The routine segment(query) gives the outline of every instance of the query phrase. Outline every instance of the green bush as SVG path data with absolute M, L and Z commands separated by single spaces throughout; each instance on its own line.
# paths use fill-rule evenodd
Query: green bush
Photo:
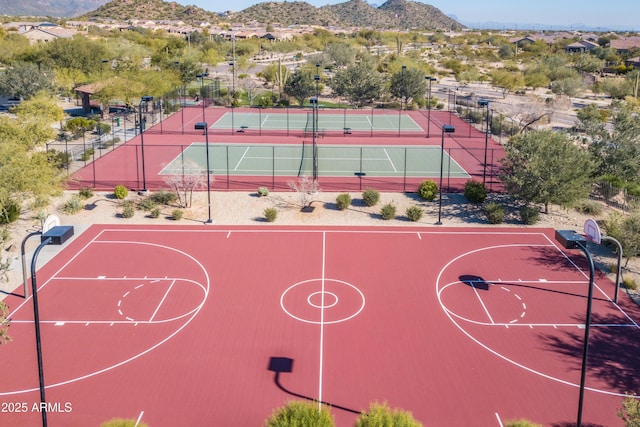
M 485 213 L 488 221 L 492 224 L 498 224 L 503 223 L 505 215 L 505 210 L 503 206 L 497 203 L 491 202 L 493 203 L 488 203 L 485 207 Z
M 418 206 L 412 206 L 406 209 L 406 215 L 410 221 L 416 222 L 420 220 L 422 218 L 423 214 L 423 210 Z
M 19 204 L 14 201 L 9 201 L 3 205 L 0 209 L 0 224 L 9 224 L 14 222 L 18 219 L 21 212 L 21 208 Z
M 465 183 L 464 196 L 469 202 L 474 203 L 483 203 L 487 196 L 487 191 L 485 185 L 481 182 L 473 180 L 470 180 Z
M 123 185 L 117 185 L 114 190 L 114 196 L 118 199 L 124 199 L 128 196 L 128 192 L 127 188 Z
M 62 205 L 61 209 L 63 213 L 68 215 L 77 213 L 84 208 L 83 203 L 79 196 L 74 195 Z
M 172 211 L 171 215 L 171 219 L 177 221 L 181 220 L 183 216 L 184 212 L 183 211 L 179 209 L 176 209 Z
M 427 180 L 420 183 L 418 190 L 418 194 L 423 200 L 430 201 L 434 200 L 438 194 L 438 186 L 433 180 Z
M 380 213 L 383 219 L 385 220 L 389 220 L 394 218 L 396 214 L 396 206 L 390 203 L 387 203 L 381 208 Z
M 155 201 L 150 197 L 145 197 L 139 202 L 139 206 L 141 210 L 149 212 L 157 207 L 157 202 Z
M 266 187 L 259 187 L 257 190 L 258 195 L 262 197 L 268 196 L 269 192 L 269 189 Z
M 634 279 L 628 277 L 624 277 L 622 282 L 623 286 L 627 289 L 632 290 L 637 290 L 637 284 Z
M 516 420 L 507 420 L 505 424 L 505 427 L 544 427 L 540 424 L 538 424 L 525 419 L 520 419 Z
M 379 192 L 377 190 L 373 189 L 366 189 L 363 193 L 362 198 L 363 196 L 363 200 L 367 206 L 374 206 L 379 202 L 380 196 Z
M 82 154 L 81 152 L 80 159 L 82 161 L 86 161 L 90 160 L 93 155 L 95 152 L 96 151 L 92 148 L 88 148 L 90 149 L 86 149 Z
M 520 209 L 520 218 L 524 225 L 532 225 L 538 222 L 539 218 L 539 211 L 536 207 L 525 206 Z
M 115 418 L 101 424 L 100 427 L 136 427 L 134 426 L 143 427 L 148 427 L 148 423 L 140 422 L 134 419 L 127 419 Z
M 267 222 L 273 222 L 276 220 L 277 214 L 277 209 L 275 208 L 265 208 L 263 213 L 265 218 L 266 218 Z
M 174 203 L 177 199 L 177 194 L 174 192 L 164 190 L 160 190 L 151 194 L 149 197 L 151 200 L 158 204 L 167 205 Z
M 276 409 L 266 421 L 265 424 L 266 427 L 289 427 L 293 426 L 308 427 L 331 427 L 335 426 L 334 421 L 329 409 L 324 406 L 318 411 L 318 404 L 314 402 L 300 401 L 290 401 L 281 408 Z
M 603 208 L 601 204 L 595 201 L 591 200 L 585 200 L 576 205 L 576 210 L 582 213 L 589 215 L 597 216 L 601 214 L 603 210 Z
M 79 194 L 80 198 L 84 199 L 88 199 L 92 197 L 93 195 L 93 189 L 89 187 L 83 187 L 79 189 Z
M 355 427 L 377 427 L 382 426 L 405 427 L 422 427 L 422 423 L 416 420 L 410 412 L 398 409 L 389 408 L 386 402 L 382 404 L 376 403 L 372 403 L 367 411 L 360 414 L 356 421 Z
M 159 217 L 160 215 L 160 209 L 156 207 L 156 208 L 151 209 L 148 216 L 154 219 Z
M 345 193 L 338 195 L 336 198 L 336 203 L 339 210 L 345 210 L 350 206 L 351 202 L 351 197 L 349 193 Z
M 135 208 L 133 204 L 131 203 L 126 203 L 128 204 L 123 204 L 122 209 L 121 216 L 124 218 L 131 218 L 134 216 L 135 212 Z

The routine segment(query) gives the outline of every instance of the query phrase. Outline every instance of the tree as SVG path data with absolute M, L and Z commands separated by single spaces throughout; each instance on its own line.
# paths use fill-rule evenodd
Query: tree
M 27 63 L 19 63 L 7 69 L 4 73 L 0 74 L 0 92 L 19 99 L 28 99 L 32 97 L 37 93 L 41 91 L 53 92 L 54 86 L 54 73 L 50 68 L 43 66 L 40 67 L 33 63 L 25 62 Z
M 593 164 L 589 153 L 575 145 L 569 136 L 548 130 L 534 131 L 514 136 L 505 147 L 505 156 L 502 160 L 503 169 L 500 177 L 509 193 L 522 200 L 529 203 L 540 203 L 544 205 L 544 212 L 548 213 L 549 204 L 554 203 L 564 206 L 568 206 L 588 196 L 591 186 L 591 174 L 593 170 Z
M 337 67 L 339 68 L 351 65 L 355 62 L 356 55 L 356 51 L 352 47 L 346 43 L 341 42 L 339 43 L 329 43 L 325 49 L 325 53 L 330 61 Z
M 0 300 L 0 345 L 12 340 L 8 333 L 10 324 L 10 320 L 6 318 L 8 314 L 8 307 Z
M 283 90 L 285 94 L 294 98 L 298 101 L 299 105 L 303 107 L 305 99 L 314 95 L 316 89 L 314 77 L 316 71 L 309 68 L 301 68 L 296 71 L 288 80 L 284 86 Z
M 305 401 L 295 401 L 291 400 L 280 409 L 275 410 L 265 423 L 265 427 L 290 427 L 294 426 L 307 427 L 333 427 L 335 424 L 328 407 L 323 406 L 319 409 L 317 403 Z
M 624 422 L 626 427 L 640 427 L 640 401 L 637 396 L 633 395 L 627 395 L 625 399 L 622 404 L 622 408 L 618 411 L 618 415 Z
M 361 107 L 372 102 L 380 97 L 384 86 L 384 81 L 383 76 L 367 63 L 362 62 L 337 71 L 331 82 L 332 88 L 336 94 L 347 98 L 351 104 L 357 107 Z
M 392 75 L 390 85 L 390 91 L 393 96 L 404 100 L 406 105 L 410 99 L 414 99 L 423 96 L 427 89 L 427 85 L 423 71 L 413 68 L 407 68 Z
M 498 88 L 502 89 L 503 94 L 503 98 L 506 98 L 506 94 L 511 91 L 518 89 L 524 86 L 524 78 L 520 72 L 514 72 L 503 69 L 493 71 L 490 76 L 492 85 Z

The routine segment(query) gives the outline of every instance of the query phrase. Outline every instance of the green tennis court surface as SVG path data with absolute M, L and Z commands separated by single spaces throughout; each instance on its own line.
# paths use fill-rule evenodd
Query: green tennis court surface
M 322 131 L 341 131 L 347 129 L 355 131 L 408 131 L 423 131 L 422 127 L 417 124 L 409 115 L 404 114 L 400 115 L 378 114 L 346 114 L 319 113 L 317 130 Z M 210 127 L 214 129 L 233 129 L 231 128 L 254 130 L 294 130 L 311 131 L 313 127 L 313 116 L 311 112 L 304 113 L 274 114 L 248 113 L 226 113 Z
M 440 147 L 393 146 L 319 145 L 317 148 L 318 176 L 352 176 L 357 172 L 363 172 L 368 176 L 393 177 L 436 177 L 440 175 Z M 212 174 L 222 174 L 252 176 L 274 175 L 279 176 L 295 176 L 301 174 L 311 174 L 313 169 L 313 148 L 311 143 L 274 145 L 246 145 L 209 143 L 209 166 Z M 164 175 L 190 175 L 206 173 L 206 144 L 194 143 L 173 159 L 159 174 Z M 443 166 L 444 176 L 452 178 L 469 178 L 467 172 L 445 152 Z

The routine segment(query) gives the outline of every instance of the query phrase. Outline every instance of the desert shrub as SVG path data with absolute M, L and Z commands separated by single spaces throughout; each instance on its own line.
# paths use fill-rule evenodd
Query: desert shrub
M 503 206 L 498 203 L 493 202 L 487 204 L 484 209 L 488 221 L 492 224 L 501 224 L 504 220 L 505 214 L 505 210 Z
M 418 190 L 418 195 L 424 200 L 429 201 L 433 201 L 436 197 L 438 193 L 438 186 L 433 180 L 427 180 L 420 183 Z
M 371 189 L 366 189 L 363 193 L 362 198 L 363 196 L 363 200 L 367 206 L 372 206 L 376 205 L 379 201 L 380 197 L 380 195 L 378 191 L 370 188 Z
M 637 284 L 634 279 L 628 277 L 624 277 L 626 278 L 623 278 L 622 284 L 626 289 L 633 290 L 637 290 Z
M 83 209 L 83 203 L 79 196 L 74 195 L 62 205 L 61 209 L 64 214 L 74 214 L 78 212 Z
M 539 211 L 537 208 L 529 206 L 525 206 L 520 209 L 520 218 L 523 223 L 527 225 L 532 225 L 538 222 L 539 218 Z
M 146 211 L 150 211 L 157 207 L 157 202 L 155 201 L 150 197 L 145 197 L 139 202 L 139 206 L 141 210 Z
M 148 216 L 154 219 L 159 217 L 160 215 L 160 209 L 156 207 L 156 208 L 151 209 Z
M 383 219 L 385 220 L 389 220 L 394 218 L 396 213 L 396 206 L 390 203 L 387 203 L 381 208 L 380 213 Z
M 345 193 L 338 195 L 336 198 L 336 202 L 338 209 L 343 210 L 345 210 L 350 206 L 351 202 L 351 198 L 350 194 L 346 193 Z
M 412 206 L 408 208 L 407 208 L 405 213 L 409 220 L 414 222 L 418 221 L 422 218 L 423 214 L 423 210 L 418 206 Z
M 422 423 L 416 420 L 410 412 L 398 409 L 393 409 L 388 407 L 387 403 L 380 404 L 378 403 L 372 403 L 367 411 L 360 414 L 356 421 L 355 427 L 375 427 L 382 426 L 405 427 L 422 427 Z
M 273 222 L 276 220 L 277 214 L 277 209 L 275 208 L 265 208 L 263 212 L 264 216 L 265 217 L 267 222 Z
M 183 216 L 184 212 L 183 211 L 179 209 L 176 209 L 171 212 L 171 219 L 177 221 L 181 220 Z
M 147 423 L 141 422 L 136 421 L 138 420 L 132 419 L 127 419 L 115 418 L 101 424 L 100 427 L 136 427 L 134 426 L 143 427 L 148 427 Z
M 95 152 L 96 151 L 92 148 L 88 148 L 83 152 L 81 153 L 80 157 L 79 157 L 81 161 L 86 161 L 90 160 L 93 155 Z
M 257 190 L 258 195 L 262 197 L 268 196 L 269 192 L 269 189 L 266 187 L 259 187 Z
M 542 427 L 542 425 L 540 424 L 535 423 L 525 419 L 520 419 L 516 420 L 510 420 L 506 421 L 505 426 L 506 427 Z
M 174 203 L 177 199 L 177 194 L 173 192 L 164 190 L 160 190 L 151 194 L 149 197 L 151 200 L 158 204 L 167 205 Z
M 295 426 L 331 427 L 335 426 L 333 418 L 328 407 L 324 406 L 318 411 L 318 404 L 314 402 L 302 401 L 290 401 L 281 408 L 276 409 L 266 421 L 265 424 L 266 427 L 288 427 Z
M 124 199 L 128 196 L 128 192 L 127 188 L 123 185 L 117 185 L 114 189 L 114 196 L 118 199 Z
M 0 207 L 0 224 L 9 224 L 15 222 L 19 217 L 21 210 L 20 206 L 17 202 L 13 201 L 9 201 Z
M 122 209 L 121 216 L 124 218 L 131 218 L 134 216 L 135 212 L 135 206 L 131 203 L 125 203 L 127 204 L 123 204 Z
M 481 182 L 473 180 L 470 180 L 465 183 L 464 196 L 469 202 L 474 203 L 483 203 L 487 196 L 487 191 L 485 185 Z
M 92 197 L 93 195 L 93 189 L 89 187 L 83 187 L 79 189 L 79 195 L 81 199 L 88 199 Z
M 603 210 L 603 208 L 601 204 L 595 201 L 591 200 L 585 200 L 576 205 L 576 210 L 584 214 L 597 216 L 601 214 Z

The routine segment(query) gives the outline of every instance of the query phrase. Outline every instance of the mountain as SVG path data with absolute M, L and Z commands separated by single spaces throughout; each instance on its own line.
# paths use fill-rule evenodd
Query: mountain
M 82 19 L 103 18 L 118 20 L 122 21 L 138 19 L 142 19 L 156 21 L 182 21 L 186 23 L 207 22 L 216 22 L 220 19 L 218 15 L 195 6 L 184 6 L 174 2 L 167 2 L 160 0 L 112 0 L 94 10 L 81 16 Z
M 298 24 L 305 25 L 315 25 L 326 26 L 339 25 L 339 18 L 329 11 L 322 8 L 317 8 L 305 2 L 300 1 L 286 2 L 264 2 L 252 6 L 239 12 L 231 13 L 229 17 L 233 21 L 244 22 L 255 21 L 265 23 L 278 23 L 284 26 Z
M 108 2 L 110 0 L 14 0 L 0 0 L 0 13 L 4 15 L 15 16 L 37 16 L 68 17 L 77 16 L 92 11 Z

